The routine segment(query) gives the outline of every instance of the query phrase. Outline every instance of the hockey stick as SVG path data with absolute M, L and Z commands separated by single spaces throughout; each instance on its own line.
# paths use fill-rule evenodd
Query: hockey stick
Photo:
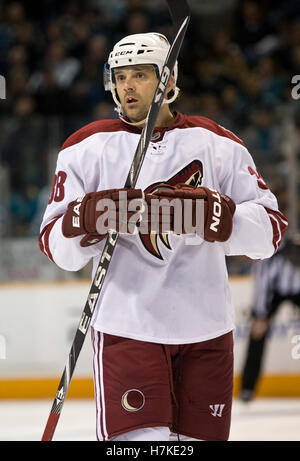
M 89 293 L 75 336 L 69 355 L 68 361 L 63 372 L 58 388 L 42 438 L 42 441 L 51 441 L 53 437 L 71 381 L 75 366 L 85 339 L 96 304 L 103 285 L 104 281 L 119 235 L 116 231 L 110 231 L 107 238 Z M 147 117 L 125 184 L 125 188 L 134 188 L 154 130 L 159 111 L 162 105 L 165 93 L 167 87 L 180 50 L 190 18 L 190 11 L 186 0 L 167 0 L 168 5 L 172 19 L 175 33 L 175 37 L 171 46 L 164 65 L 161 74 Z

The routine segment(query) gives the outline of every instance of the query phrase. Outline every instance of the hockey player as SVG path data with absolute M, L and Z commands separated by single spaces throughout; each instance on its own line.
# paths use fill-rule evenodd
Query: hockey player
M 134 233 L 129 231 L 130 212 L 125 215 L 125 228 L 120 235 L 92 322 L 92 336 L 94 351 L 94 377 L 97 412 L 97 436 L 98 440 L 210 440 L 228 440 L 231 416 L 233 377 L 233 339 L 234 321 L 225 256 L 244 255 L 254 259 L 266 259 L 277 252 L 288 222 L 278 209 L 277 201 L 256 169 L 254 162 L 242 141 L 229 131 L 209 119 L 170 111 L 170 105 L 178 95 L 176 64 L 135 189 L 127 190 L 127 200 L 144 200 L 150 210 L 153 198 L 158 199 L 189 201 L 194 223 L 197 198 L 204 202 L 203 223 L 203 238 L 174 229 L 174 215 L 171 216 L 169 232 L 162 232 L 160 221 L 158 231 L 143 233 L 136 224 Z M 121 226 L 119 196 L 127 176 L 169 47 L 166 37 L 156 32 L 125 37 L 113 47 L 105 71 L 106 89 L 110 90 L 117 107 L 120 120 L 101 120 L 87 125 L 69 137 L 59 153 L 52 192 L 41 226 L 40 248 L 52 261 L 65 270 L 78 271 L 92 259 L 95 272 L 107 233 L 99 230 L 99 217 L 103 216 L 98 203 L 105 198 L 114 203 L 117 212 L 114 227 L 118 232 Z

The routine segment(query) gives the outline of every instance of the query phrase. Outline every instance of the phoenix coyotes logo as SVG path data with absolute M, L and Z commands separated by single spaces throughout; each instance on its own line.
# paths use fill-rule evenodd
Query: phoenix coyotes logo
M 171 186 L 175 186 L 176 184 L 183 183 L 196 187 L 200 185 L 202 181 L 203 173 L 203 167 L 202 163 L 198 160 L 194 160 L 173 176 L 163 183 L 168 184 Z M 155 257 L 161 260 L 163 260 L 158 243 L 159 239 L 163 245 L 170 250 L 172 249 L 169 242 L 168 234 L 162 234 L 152 231 L 147 234 L 139 232 L 139 236 L 143 245 L 148 252 Z M 145 193 L 154 193 L 157 187 L 157 185 L 161 183 L 161 181 L 153 184 L 149 186 L 145 189 Z

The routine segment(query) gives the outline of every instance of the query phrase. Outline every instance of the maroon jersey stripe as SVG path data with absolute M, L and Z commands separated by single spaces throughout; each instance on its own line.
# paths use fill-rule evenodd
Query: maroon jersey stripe
M 174 112 L 175 117 L 172 124 L 168 127 L 159 127 L 154 130 L 154 134 L 158 132 L 162 135 L 153 142 L 161 140 L 161 138 L 166 131 L 170 131 L 176 128 L 182 129 L 189 128 L 204 128 L 220 136 L 228 138 L 244 146 L 243 141 L 230 131 L 221 126 L 215 122 L 205 117 L 199 116 L 185 115 L 179 112 Z M 74 133 L 66 140 L 61 149 L 62 150 L 68 147 L 70 147 L 97 133 L 104 133 L 125 131 L 131 133 L 140 134 L 142 130 L 141 128 L 127 124 L 121 120 L 107 119 L 109 120 L 102 120 L 91 123 L 83 127 Z

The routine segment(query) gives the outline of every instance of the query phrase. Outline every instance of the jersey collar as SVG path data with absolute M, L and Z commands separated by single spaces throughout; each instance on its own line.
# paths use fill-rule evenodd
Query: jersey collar
M 152 139 L 151 137 L 151 142 L 157 142 L 161 141 L 164 135 L 167 131 L 170 131 L 176 128 L 181 128 L 184 123 L 185 116 L 181 113 L 177 111 L 173 111 L 174 118 L 171 124 L 167 127 L 156 127 L 153 132 Z M 126 124 L 126 122 L 122 121 L 121 122 L 126 130 L 127 131 L 134 133 L 139 134 L 142 132 L 142 128 L 140 127 L 135 126 Z

